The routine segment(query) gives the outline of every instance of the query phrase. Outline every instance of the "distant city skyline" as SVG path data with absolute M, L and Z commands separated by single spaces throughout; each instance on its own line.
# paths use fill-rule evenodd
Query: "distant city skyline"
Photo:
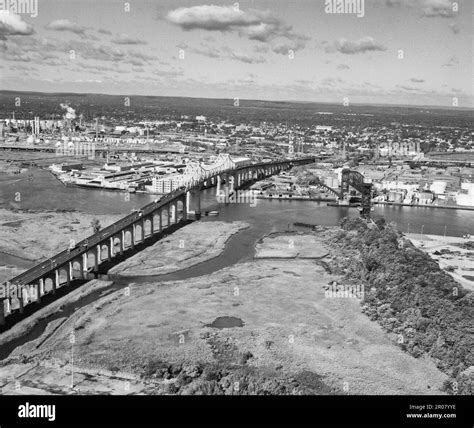
M 147 0 L 126 3 L 120 0 L 96 3 L 91 0 L 43 0 L 38 3 L 37 14 L 0 11 L 0 89 L 45 92 L 65 92 L 122 95 L 143 95 L 336 103 L 412 105 L 472 108 L 472 3 L 468 0 L 453 2 L 446 0 L 367 0 L 355 3 L 363 6 L 363 13 L 338 13 L 337 2 L 313 1 L 253 0 L 234 2 L 173 1 L 164 0 L 157 3 Z

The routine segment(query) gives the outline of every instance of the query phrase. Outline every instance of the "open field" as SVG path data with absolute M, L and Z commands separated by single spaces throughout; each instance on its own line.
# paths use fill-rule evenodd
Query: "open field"
M 94 233 L 90 222 L 97 218 L 101 226 L 105 227 L 118 220 L 122 216 L 114 215 L 95 215 L 71 212 L 45 212 L 41 213 L 19 212 L 14 212 L 0 208 L 0 231 L 2 238 L 0 242 L 0 251 L 34 261 L 47 257 L 66 248 L 72 240 L 79 241 Z
M 420 234 L 407 234 L 407 236 L 415 246 L 429 254 L 431 258 L 438 262 L 440 267 L 447 272 L 466 289 L 474 291 L 474 238 L 466 239 L 459 237 L 446 237 L 435 235 L 424 235 L 420 238 Z
M 94 219 L 98 219 L 101 226 L 105 227 L 118 220 L 122 216 L 114 215 L 95 215 L 71 212 L 46 212 L 38 213 L 9 211 L 5 209 L 0 209 L 0 262 L 2 261 L 2 253 L 7 254 L 34 262 L 50 257 L 68 247 L 71 240 L 79 241 L 94 233 L 90 222 Z M 6 280 L 24 270 L 13 263 L 1 263 L 0 270 L 0 281 Z
M 318 258 L 323 257 L 328 254 L 329 250 L 316 236 L 308 234 L 301 233 L 297 235 L 286 233 L 274 234 L 269 236 L 257 243 L 256 248 L 256 253 L 255 258 Z
M 111 269 L 108 274 L 117 274 L 124 277 L 158 275 L 164 274 L 189 267 L 217 256 L 224 250 L 226 241 L 234 234 L 249 226 L 243 222 L 212 222 L 212 226 L 209 223 L 194 222 L 124 261 Z
M 338 256 L 331 248 L 328 255 L 320 253 L 324 243 L 316 234 L 308 235 L 315 244 L 313 254 L 309 250 L 305 235 L 285 235 L 285 239 L 292 239 L 295 247 L 305 248 L 305 260 L 297 257 L 290 260 L 256 260 L 226 268 L 212 274 L 184 281 L 136 283 L 131 279 L 129 288 L 118 290 L 76 310 L 69 318 L 46 330 L 33 347 L 27 344 L 15 350 L 0 373 L 1 392 L 14 392 L 14 378 L 29 391 L 49 393 L 96 393 L 102 391 L 115 394 L 155 393 L 160 394 L 264 394 L 337 393 L 346 394 L 437 394 L 447 376 L 438 370 L 428 357 L 415 358 L 402 351 L 379 325 L 361 313 L 360 302 L 353 298 L 327 297 L 327 287 L 342 278 L 327 271 L 325 264 Z M 258 245 L 261 250 L 274 249 L 276 237 L 270 237 Z M 70 389 L 72 370 L 77 373 L 74 390 Z M 74 365 L 70 365 L 72 348 L 74 348 Z M 71 346 L 70 337 L 73 332 L 75 343 Z

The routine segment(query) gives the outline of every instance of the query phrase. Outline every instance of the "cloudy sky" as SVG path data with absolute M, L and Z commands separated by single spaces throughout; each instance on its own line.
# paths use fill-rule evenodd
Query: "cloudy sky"
M 472 107 L 472 0 L 460 0 L 453 5 L 449 0 L 364 0 L 364 16 L 340 13 L 326 13 L 325 0 L 242 0 L 238 2 L 179 0 L 131 0 L 127 3 L 121 0 L 38 0 L 38 15 L 0 11 L 0 89 L 54 92 L 87 92 L 129 95 L 153 95 L 334 102 L 372 103 L 452 106 L 455 97 L 460 107 Z

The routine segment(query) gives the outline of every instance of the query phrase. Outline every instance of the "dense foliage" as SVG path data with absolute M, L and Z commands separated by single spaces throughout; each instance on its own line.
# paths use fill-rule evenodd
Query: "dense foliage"
M 430 257 L 416 248 L 398 232 L 382 220 L 370 225 L 359 219 L 346 219 L 341 222 L 341 229 L 333 238 L 335 244 L 340 247 L 343 253 L 351 252 L 353 256 L 344 258 L 344 271 L 348 279 L 364 281 L 366 291 L 363 303 L 363 310 L 372 319 L 377 321 L 388 331 L 395 334 L 395 338 L 402 348 L 417 358 L 425 354 L 433 358 L 440 369 L 449 375 L 451 379 L 445 386 L 448 391 L 456 393 L 472 394 L 474 390 L 472 379 L 474 364 L 474 293 L 466 291 Z

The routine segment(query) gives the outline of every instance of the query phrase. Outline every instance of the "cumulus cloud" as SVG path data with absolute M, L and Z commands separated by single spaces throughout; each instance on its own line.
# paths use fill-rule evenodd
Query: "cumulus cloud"
M 294 39 L 276 39 L 272 41 L 270 45 L 273 52 L 284 55 L 288 54 L 290 50 L 294 51 L 302 49 L 305 45 L 305 41 L 302 39 L 296 38 Z
M 25 36 L 34 34 L 34 30 L 33 27 L 24 21 L 22 19 L 19 15 L 5 11 L 0 11 L 0 40 L 7 40 L 7 36 Z
M 45 28 L 49 30 L 58 31 L 71 32 L 76 34 L 83 35 L 87 28 L 79 25 L 67 19 L 61 19 L 50 22 Z
M 131 37 L 125 34 L 122 34 L 118 36 L 111 40 L 112 43 L 120 45 L 143 45 L 147 44 L 147 42 L 143 40 Z
M 39 64 L 47 64 L 46 60 L 50 59 L 53 61 L 58 60 L 58 56 L 64 59 L 64 53 L 74 50 L 79 60 L 95 60 L 103 62 L 129 64 L 137 66 L 150 65 L 154 65 L 155 63 L 166 64 L 166 62 L 162 61 L 155 55 L 144 53 L 136 49 L 104 44 L 96 44 L 89 41 L 81 40 L 64 40 L 28 37 L 21 40 L 13 38 L 4 43 L 5 47 L 0 44 L 1 61 L 10 61 L 33 62 Z
M 108 35 L 112 35 L 112 32 L 108 30 L 104 29 L 100 29 L 99 28 L 98 33 Z
M 115 68 L 101 65 L 97 65 L 84 63 L 77 63 L 77 67 L 87 70 L 92 71 L 111 72 L 116 70 Z
M 54 54 L 59 44 L 55 42 L 47 39 L 38 39 L 31 37 L 27 37 L 20 40 L 12 38 L 5 42 L 0 50 L 0 57 L 2 61 L 6 63 L 8 61 L 15 62 L 32 63 L 40 65 L 63 65 L 64 61 L 59 58 Z
M 396 85 L 395 87 L 403 90 L 406 91 L 412 92 L 413 91 L 418 91 L 418 88 L 413 87 L 404 85 Z
M 231 31 L 242 28 L 258 26 L 264 22 L 264 16 L 269 14 L 251 10 L 245 12 L 232 6 L 201 5 L 192 7 L 181 7 L 171 11 L 166 15 L 166 19 L 170 22 L 181 27 L 185 30 L 201 29 L 211 31 Z
M 265 58 L 261 56 L 256 56 L 250 55 L 244 52 L 234 51 L 227 47 L 223 47 L 219 48 L 206 46 L 207 47 L 192 47 L 186 44 L 182 43 L 177 47 L 186 51 L 207 57 L 217 59 L 227 59 L 234 60 L 250 64 L 262 63 L 265 62 Z
M 336 67 L 341 70 L 346 70 L 351 68 L 346 64 L 340 64 Z
M 245 53 L 228 50 L 227 53 L 228 58 L 239 61 L 244 63 L 251 64 L 264 63 L 266 59 L 261 56 L 252 56 Z
M 423 16 L 428 17 L 434 17 L 451 18 L 455 16 L 455 13 L 453 9 L 453 3 L 449 0 L 424 0 L 422 3 L 422 8 Z
M 268 53 L 269 51 L 269 47 L 266 45 L 258 45 L 254 47 L 253 51 L 257 53 Z
M 305 36 L 294 32 L 292 27 L 270 13 L 271 12 L 251 9 L 244 11 L 232 6 L 200 5 L 201 6 L 183 7 L 170 11 L 166 16 L 167 21 L 178 26 L 186 31 L 195 30 L 215 31 L 232 33 L 236 33 L 243 37 L 253 40 L 265 43 L 272 43 L 272 50 L 277 53 L 287 54 L 289 49 L 295 50 L 304 48 L 305 42 L 309 39 Z
M 422 16 L 432 18 L 440 17 L 443 18 L 451 18 L 455 16 L 456 12 L 454 9 L 454 3 L 449 0 L 385 0 L 385 5 L 392 8 L 399 7 L 405 7 L 414 8 L 420 11 Z
M 332 52 L 337 51 L 343 54 L 358 54 L 373 51 L 385 51 L 386 47 L 379 43 L 376 43 L 372 37 L 366 37 L 356 41 L 351 41 L 344 39 L 340 39 L 333 44 L 326 46 L 325 51 L 329 53 Z
M 416 83 L 423 83 L 426 81 L 423 79 L 416 78 L 413 78 L 409 79 L 411 82 Z
M 327 77 L 320 80 L 320 86 L 322 87 L 326 87 L 333 88 L 338 87 L 345 82 L 344 81 L 344 80 L 340 78 L 336 77 Z

